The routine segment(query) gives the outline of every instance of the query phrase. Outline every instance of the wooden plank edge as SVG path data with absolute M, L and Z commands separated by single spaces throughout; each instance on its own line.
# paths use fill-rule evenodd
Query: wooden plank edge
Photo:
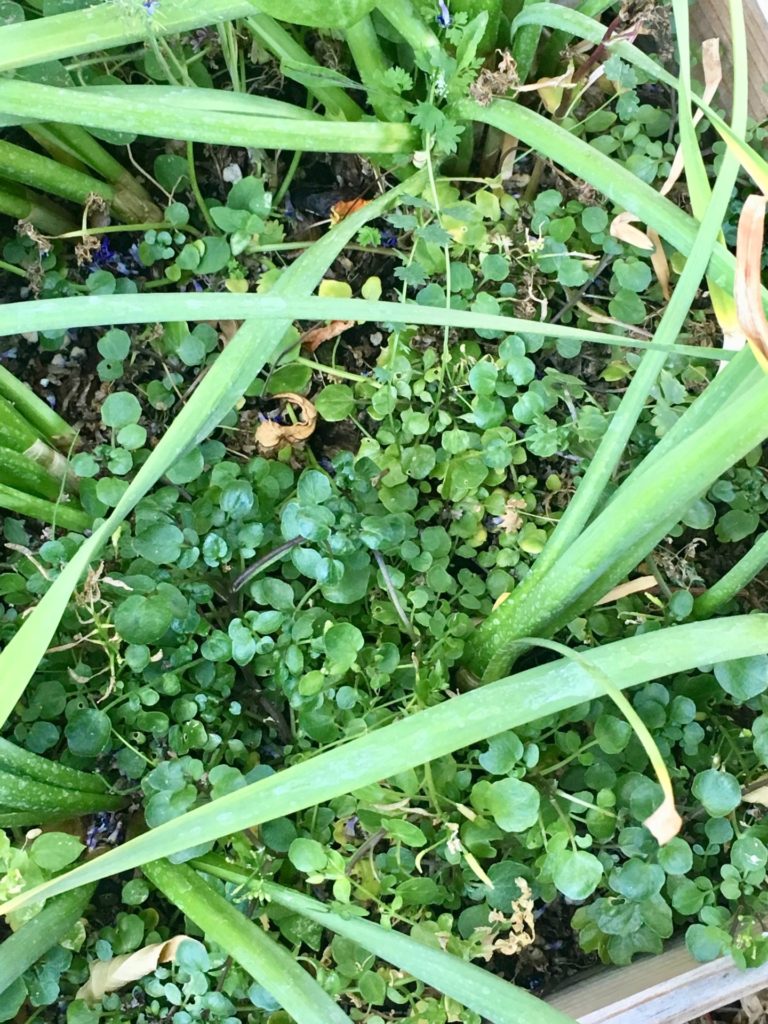
M 749 86 L 748 93 L 749 115 L 759 123 L 768 118 L 768 94 L 764 88 L 768 77 L 768 0 L 743 0 L 748 43 Z M 695 0 L 690 13 L 692 33 L 699 43 L 708 38 L 717 37 L 721 40 L 721 54 L 725 76 L 712 105 L 730 111 L 732 63 L 728 6 L 725 0 Z
M 548 1003 L 583 1024 L 684 1024 L 696 1017 L 768 987 L 768 964 L 743 971 L 728 956 L 706 963 L 699 963 L 689 954 L 682 940 L 658 956 L 644 958 L 626 967 L 606 969 L 548 998 Z

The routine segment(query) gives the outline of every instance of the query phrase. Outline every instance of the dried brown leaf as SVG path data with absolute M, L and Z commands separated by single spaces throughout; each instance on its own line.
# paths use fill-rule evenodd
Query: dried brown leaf
M 669 264 L 660 237 L 656 231 L 651 228 L 647 228 L 646 233 L 648 237 L 655 247 L 654 251 L 651 255 L 651 262 L 658 281 L 661 287 L 664 298 L 668 301 L 671 297 Z
M 595 604 L 596 607 L 602 605 L 608 604 L 635 593 L 646 591 L 658 586 L 658 582 L 654 576 L 648 575 L 629 580 L 613 588 L 599 600 Z
M 633 225 L 639 221 L 638 216 L 626 211 L 617 215 L 613 220 L 610 227 L 610 234 L 621 241 L 634 246 L 644 251 L 650 252 L 655 248 L 654 244 L 646 233 Z
M 736 264 L 734 283 L 734 297 L 739 325 L 751 344 L 764 369 L 768 370 L 768 324 L 762 304 L 761 269 L 766 206 L 768 199 L 762 195 L 751 195 L 745 202 L 739 220 L 737 239 Z
M 371 201 L 359 197 L 351 200 L 342 200 L 336 203 L 331 207 L 330 216 L 330 221 L 331 225 L 335 225 L 363 207 Z
M 131 953 L 112 958 L 108 960 L 91 963 L 89 980 L 76 992 L 76 999 L 82 999 L 91 1004 L 99 1002 L 104 995 L 117 990 L 155 971 L 159 964 L 170 962 L 175 959 L 179 945 L 190 937 L 182 934 L 163 942 L 150 945 Z
M 519 531 L 523 525 L 523 520 L 518 510 L 526 508 L 526 501 L 522 499 L 509 498 L 506 502 L 500 525 L 506 533 L 515 533 Z
M 342 320 L 334 320 L 326 324 L 313 328 L 303 333 L 300 339 L 301 346 L 307 351 L 311 353 L 315 351 L 320 345 L 327 341 L 337 337 L 353 326 L 356 321 Z
M 317 420 L 317 412 L 313 404 L 303 396 L 293 393 L 281 393 L 273 396 L 278 399 L 283 399 L 299 407 L 303 419 L 297 423 L 279 424 L 269 420 L 260 423 L 255 433 L 255 438 L 261 455 L 270 457 L 276 454 L 281 448 L 304 441 L 311 436 L 315 429 Z
M 672 794 L 667 794 L 662 804 L 647 818 L 643 821 L 643 825 L 648 829 L 660 845 L 664 845 L 679 834 L 683 824 L 682 819 L 675 806 Z
M 722 67 L 720 59 L 720 41 L 717 37 L 702 41 L 702 66 L 704 74 L 705 87 L 703 97 L 705 103 L 710 104 L 722 80 Z M 684 169 L 684 159 L 682 146 L 679 146 L 667 179 L 660 190 L 661 195 L 667 195 L 679 178 Z M 704 113 L 700 108 L 695 111 L 693 118 L 694 125 L 700 121 Z

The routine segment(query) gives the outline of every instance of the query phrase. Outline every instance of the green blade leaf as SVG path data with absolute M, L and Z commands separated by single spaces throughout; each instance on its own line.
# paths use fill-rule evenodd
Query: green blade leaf
M 726 359 L 733 355 L 719 349 L 685 345 L 670 347 L 590 330 L 519 318 L 406 303 L 311 297 L 284 297 L 273 290 L 267 295 L 250 294 L 230 295 L 211 293 L 160 293 L 123 296 L 76 297 L 11 303 L 0 306 L 0 337 L 30 330 L 40 331 L 90 326 L 221 319 L 261 319 L 280 318 L 318 320 L 342 319 L 391 323 L 447 326 L 471 330 L 486 329 L 539 336 L 575 339 L 617 347 L 636 347 L 690 355 L 698 359 Z
M 26 119 L 55 120 L 91 128 L 112 129 L 118 123 L 122 130 L 151 136 L 225 145 L 327 152 L 384 153 L 411 152 L 418 143 L 417 133 L 410 125 L 373 122 L 330 122 L 312 115 L 299 117 L 263 114 L 265 99 L 250 102 L 251 98 L 243 96 L 233 111 L 212 108 L 211 90 L 202 90 L 201 105 L 190 119 L 188 103 L 166 104 L 150 98 L 156 87 L 149 94 L 143 86 L 114 86 L 107 91 L 94 86 L 66 88 L 16 80 L 2 80 L 0 84 L 0 111 L 7 116 Z
M 375 955 L 439 990 L 494 1024 L 526 1024 L 533 1019 L 539 1024 L 574 1024 L 571 1020 L 522 989 L 482 968 L 466 962 L 451 954 L 424 944 L 401 932 L 343 912 L 343 905 L 337 913 L 331 906 L 275 883 L 265 881 L 256 883 L 258 889 L 273 902 L 304 916 L 330 930 L 349 939 Z M 251 874 L 214 855 L 193 862 L 195 867 L 212 875 L 247 886 L 252 880 Z
M 314 28 L 329 28 L 344 29 L 353 24 L 371 11 L 376 4 L 376 0 L 254 0 L 254 6 L 260 11 L 277 19 Z
M 216 839 L 240 830 L 329 800 L 417 766 L 494 735 L 602 695 L 602 688 L 581 666 L 566 658 L 508 677 L 435 706 L 318 755 L 176 818 L 76 869 L 20 895 L 0 907 L 4 914 L 32 902 Z M 755 614 L 669 628 L 623 640 L 584 654 L 585 659 L 618 680 L 621 689 L 698 666 L 768 652 L 768 615 Z
M 8 987 L 49 950 L 63 939 L 82 915 L 94 890 L 94 885 L 87 885 L 68 892 L 51 901 L 36 915 L 25 923 L 0 945 L 0 993 L 4 993 Z
M 188 866 L 171 864 L 164 859 L 143 866 L 142 872 L 167 898 L 199 927 L 206 937 L 219 945 L 277 1000 L 286 1012 L 300 1024 L 351 1024 L 350 1019 L 316 981 L 302 968 L 294 957 L 259 926 L 247 918 Z

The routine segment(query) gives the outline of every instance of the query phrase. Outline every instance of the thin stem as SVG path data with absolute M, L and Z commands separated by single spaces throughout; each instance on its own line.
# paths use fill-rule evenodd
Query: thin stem
M 188 140 L 186 146 L 186 154 L 191 188 L 198 207 L 209 230 L 214 234 L 218 234 L 218 229 L 213 221 L 200 189 L 196 173 L 194 154 L 194 145 L 192 141 Z
M 0 395 L 10 402 L 23 417 L 44 436 L 56 444 L 68 446 L 76 436 L 76 431 L 30 388 L 17 379 L 9 370 L 0 365 Z
M 278 209 L 291 184 L 298 168 L 301 159 L 303 155 L 303 151 L 297 150 L 293 154 L 291 161 L 278 191 L 275 196 L 273 206 Z
M 758 537 L 749 550 L 719 581 L 694 600 L 694 617 L 699 618 L 707 618 L 733 598 L 757 576 L 768 563 L 768 530 Z
M 330 117 L 342 117 L 349 121 L 356 121 L 362 118 L 364 110 L 338 85 L 322 83 L 322 76 L 325 71 L 289 32 L 274 19 L 264 14 L 253 14 L 245 19 L 248 29 L 269 52 L 279 59 L 282 73 L 300 82 L 325 108 Z M 309 77 L 315 69 L 319 80 L 313 82 Z

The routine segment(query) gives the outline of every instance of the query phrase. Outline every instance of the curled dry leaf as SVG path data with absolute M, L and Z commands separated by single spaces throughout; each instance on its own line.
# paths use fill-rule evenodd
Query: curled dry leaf
M 640 249 L 649 252 L 655 248 L 654 244 L 646 233 L 633 225 L 639 221 L 638 216 L 626 211 L 617 215 L 613 220 L 610 226 L 610 235 L 627 244 L 631 244 Z
M 301 346 L 307 351 L 311 353 L 315 351 L 322 343 L 337 337 L 355 324 L 355 321 L 343 320 L 334 320 L 326 324 L 311 329 L 305 332 L 301 335 L 300 342 Z
M 654 576 L 649 575 L 633 579 L 620 584 L 613 588 L 599 600 L 595 604 L 596 607 L 602 605 L 608 604 L 635 593 L 647 591 L 658 586 L 658 582 Z
M 651 833 L 660 845 L 664 845 L 680 833 L 682 826 L 682 819 L 675 806 L 672 792 L 666 794 L 663 803 L 649 817 L 644 820 L 643 824 Z
M 293 393 L 281 393 L 273 396 L 278 399 L 283 399 L 299 407 L 303 419 L 297 423 L 290 423 L 283 425 L 270 420 L 265 420 L 260 423 L 255 433 L 255 438 L 260 454 L 270 457 L 276 454 L 281 448 L 304 441 L 316 430 L 317 412 L 313 404 L 307 399 L 300 395 Z
M 368 204 L 371 201 L 361 198 L 356 198 L 351 200 L 343 200 L 336 203 L 331 207 L 330 216 L 330 221 L 331 225 L 335 225 Z
M 704 74 L 705 87 L 703 97 L 705 103 L 709 106 L 722 80 L 722 67 L 720 57 L 720 41 L 717 37 L 702 41 L 702 66 Z M 684 169 L 684 159 L 682 146 L 679 146 L 676 153 L 667 179 L 660 190 L 660 195 L 667 195 L 679 178 Z M 694 125 L 698 124 L 703 115 L 703 111 L 698 107 L 693 116 Z
M 744 792 L 743 797 L 744 802 L 749 803 L 758 804 L 764 807 L 768 807 L 768 784 L 764 780 L 762 784 Z
M 131 953 L 115 957 L 105 961 L 93 962 L 90 967 L 90 975 L 88 981 L 76 992 L 76 998 L 84 1000 L 90 1004 L 99 1002 L 104 995 L 117 990 L 155 971 L 159 964 L 166 963 L 174 960 L 181 943 L 190 937 L 182 934 L 173 937 L 165 942 L 150 945 Z
M 746 200 L 739 219 L 734 284 L 734 296 L 739 324 L 763 369 L 768 373 L 768 324 L 762 304 L 761 269 L 765 217 L 767 198 L 762 195 L 752 195 Z

